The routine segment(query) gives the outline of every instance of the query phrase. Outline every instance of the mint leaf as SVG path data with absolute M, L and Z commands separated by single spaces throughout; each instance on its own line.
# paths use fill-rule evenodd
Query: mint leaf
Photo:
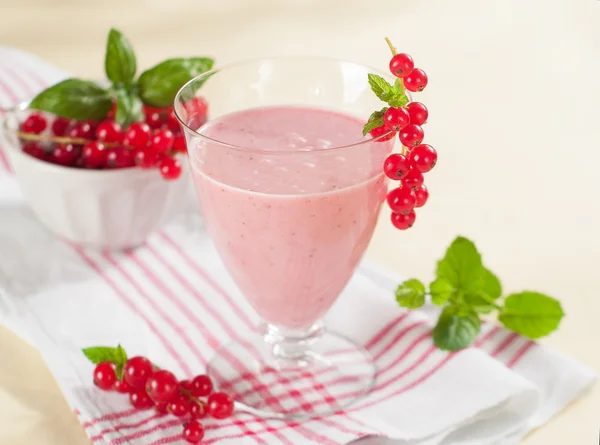
M 82 351 L 87 358 L 93 363 L 96 364 L 107 361 L 113 363 L 118 366 L 123 366 L 127 360 L 127 355 L 121 345 L 119 345 L 115 348 L 111 347 L 106 347 L 102 346 L 85 348 Z
M 142 73 L 138 81 L 142 101 L 147 104 L 154 107 L 166 107 L 172 105 L 176 94 L 183 85 L 193 78 L 211 69 L 215 60 L 208 58 L 176 58 L 167 60 Z
M 452 284 L 447 279 L 443 277 L 439 277 L 430 284 L 429 288 L 431 296 L 432 301 L 435 305 L 442 306 L 449 300 L 453 298 L 456 294 L 456 290 Z
M 433 331 L 433 339 L 435 344 L 441 349 L 455 351 L 469 346 L 475 339 L 480 331 L 480 321 L 476 312 L 469 308 L 457 305 L 449 305 L 443 310 Z
M 482 280 L 483 280 L 482 289 L 485 294 L 492 299 L 496 300 L 501 296 L 502 292 L 502 286 L 500 281 L 496 275 L 488 269 L 484 267 L 483 269 Z
M 478 313 L 487 314 L 498 307 L 493 301 L 496 300 L 501 296 L 502 290 L 501 284 L 497 276 L 484 267 L 482 274 L 482 280 L 481 289 L 475 293 L 465 294 L 464 297 L 464 302 L 474 308 Z
M 143 120 L 142 102 L 138 95 L 134 93 L 136 92 L 119 89 L 115 93 L 117 97 L 117 107 L 115 116 L 115 120 L 124 128 L 128 127 L 131 123 Z
M 399 285 L 396 291 L 396 297 L 397 301 L 401 307 L 412 309 L 418 308 L 424 305 L 425 301 L 425 287 L 419 280 L 413 279 L 409 279 Z
M 48 112 L 71 119 L 80 120 L 99 120 L 106 117 L 112 105 L 112 100 L 110 92 L 93 82 L 72 78 L 54 85 L 38 94 L 30 103 L 30 108 L 36 109 Z
M 504 300 L 504 308 L 500 311 L 499 320 L 505 327 L 520 334 L 532 339 L 536 339 L 547 335 L 559 327 L 560 322 L 564 315 L 561 305 L 557 300 L 551 297 L 537 292 L 527 291 L 510 295 Z
M 116 349 L 116 357 L 117 361 L 114 363 L 116 364 L 115 373 L 119 381 L 123 381 L 123 369 L 125 364 L 127 360 L 127 355 L 124 349 L 120 344 L 119 344 Z
M 375 128 L 378 128 L 384 125 L 384 121 L 383 119 L 385 112 L 388 108 L 386 107 L 381 110 L 373 112 L 370 116 L 369 119 L 363 128 L 363 137 L 368 133 Z
M 409 103 L 409 99 L 405 92 L 405 89 L 402 81 L 398 78 L 395 82 L 390 94 L 389 98 L 387 102 L 391 107 L 398 108 L 403 107 Z
M 463 237 L 459 236 L 453 242 L 447 250 L 443 259 L 438 262 L 437 271 L 437 278 L 444 278 L 457 289 L 466 294 L 475 294 L 480 290 L 483 283 L 483 279 L 484 269 L 482 263 L 481 257 L 473 242 Z
M 105 58 L 105 71 L 107 76 L 110 81 L 116 84 L 121 83 L 128 84 L 133 81 L 136 71 L 136 58 L 133 50 L 128 40 L 117 30 L 111 29 L 108 37 Z
M 369 73 L 368 76 L 368 81 L 370 85 L 372 90 L 379 99 L 385 102 L 389 101 L 390 97 L 392 97 L 394 93 L 393 87 L 382 77 L 378 75 Z

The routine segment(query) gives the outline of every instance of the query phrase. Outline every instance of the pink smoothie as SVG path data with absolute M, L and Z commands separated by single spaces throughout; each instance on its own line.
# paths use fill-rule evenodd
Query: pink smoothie
M 242 292 L 265 321 L 287 328 L 305 328 L 321 318 L 334 302 L 350 278 L 371 238 L 381 204 L 385 198 L 386 182 L 382 173 L 383 160 L 391 150 L 393 142 L 350 145 L 363 141 L 361 120 L 348 115 L 320 109 L 284 106 L 249 109 L 215 119 L 199 130 L 201 134 L 216 141 L 196 140 L 190 147 L 195 183 L 208 229 L 229 272 Z M 238 148 L 226 146 L 215 141 L 224 142 Z

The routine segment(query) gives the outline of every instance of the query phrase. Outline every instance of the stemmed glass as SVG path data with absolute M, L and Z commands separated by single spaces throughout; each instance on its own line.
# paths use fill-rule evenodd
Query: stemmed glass
M 324 137 L 311 146 L 304 144 L 302 135 L 293 131 L 261 145 L 255 141 L 262 135 L 250 134 L 244 139 L 229 140 L 217 127 L 222 117 L 253 109 L 273 114 L 280 107 L 301 107 L 316 116 L 322 112 L 324 118 L 333 111 L 364 123 L 372 111 L 381 108 L 381 103 L 370 90 L 366 75 L 373 70 L 355 63 L 318 58 L 274 58 L 244 62 L 202 74 L 185 85 L 176 96 L 174 110 L 184 130 L 193 175 L 207 229 L 232 279 L 262 320 L 258 335 L 248 332 L 243 341 L 225 344 L 209 363 L 208 371 L 219 386 L 252 412 L 268 417 L 301 419 L 325 415 L 342 409 L 369 391 L 374 380 L 375 366 L 367 351 L 343 336 L 326 330 L 323 318 L 349 281 L 371 238 L 387 188 L 381 165 L 393 147 L 393 140 L 375 140 L 357 130 L 355 139 L 341 146 L 334 146 Z M 198 95 L 204 97 L 210 105 L 211 121 L 205 124 L 198 119 L 190 105 Z

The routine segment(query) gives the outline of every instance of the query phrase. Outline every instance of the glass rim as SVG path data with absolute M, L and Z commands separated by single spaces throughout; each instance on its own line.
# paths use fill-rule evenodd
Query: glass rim
M 209 78 L 220 71 L 245 65 L 265 61 L 284 61 L 288 60 L 303 61 L 301 60 L 310 61 L 333 62 L 355 65 L 366 69 L 370 72 L 389 79 L 391 75 L 361 63 L 347 60 L 328 57 L 310 56 L 276 56 L 274 57 L 261 57 L 244 60 L 227 64 L 220 68 L 214 68 L 196 76 L 184 84 L 178 91 L 174 99 L 174 104 L 173 108 L 176 118 L 185 130 L 191 132 L 195 136 L 213 144 L 240 151 L 262 154 L 282 154 L 305 153 L 342 150 L 376 142 L 390 135 L 393 131 L 388 131 L 376 137 L 372 137 L 369 133 L 369 138 L 358 141 L 354 143 L 326 148 L 313 148 L 306 150 L 266 150 L 232 144 L 209 137 L 193 129 L 185 123 L 180 114 L 178 109 L 181 102 L 181 94 L 192 84 L 203 78 Z

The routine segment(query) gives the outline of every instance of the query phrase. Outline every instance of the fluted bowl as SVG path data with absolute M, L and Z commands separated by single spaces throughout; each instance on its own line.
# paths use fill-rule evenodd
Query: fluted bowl
M 114 170 L 90 170 L 65 167 L 42 161 L 22 152 L 17 134 L 27 106 L 25 102 L 6 114 L 3 125 L 4 144 L 24 197 L 39 220 L 55 234 L 78 245 L 115 250 L 130 248 L 142 244 L 152 232 L 162 227 L 182 208 L 189 183 L 189 174 L 186 162 L 182 162 L 184 169 L 180 178 L 173 181 L 164 180 L 157 169 L 145 170 L 137 167 Z

